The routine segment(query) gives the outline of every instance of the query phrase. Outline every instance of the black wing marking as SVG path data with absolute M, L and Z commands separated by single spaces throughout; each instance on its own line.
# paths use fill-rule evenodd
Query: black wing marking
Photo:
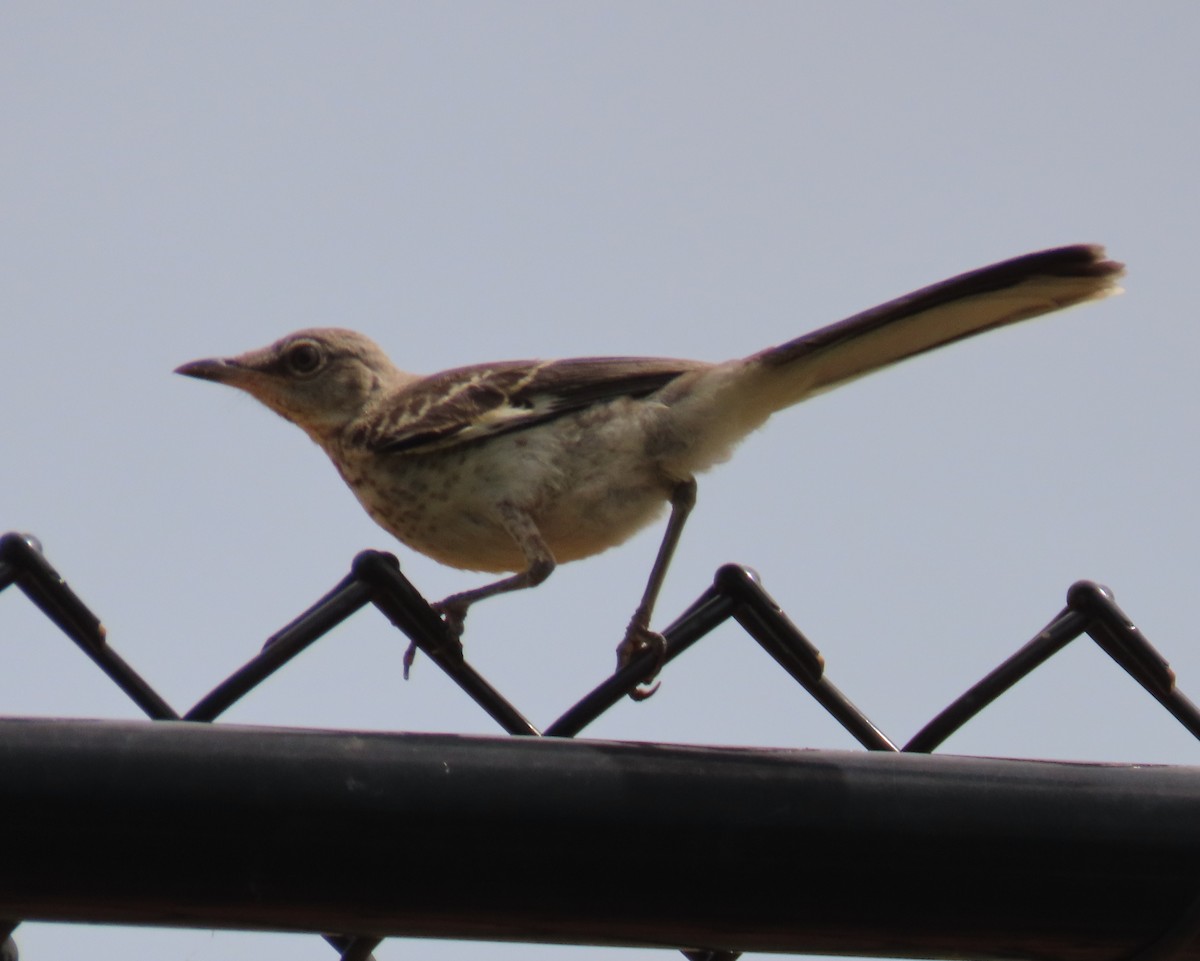
M 620 397 L 641 397 L 651 394 L 684 373 L 709 366 L 701 362 L 648 358 L 582 358 L 556 361 L 520 361 L 460 368 L 433 375 L 389 398 L 385 412 L 371 427 L 367 444 L 377 452 L 396 453 L 445 448 L 536 426 L 571 412 Z

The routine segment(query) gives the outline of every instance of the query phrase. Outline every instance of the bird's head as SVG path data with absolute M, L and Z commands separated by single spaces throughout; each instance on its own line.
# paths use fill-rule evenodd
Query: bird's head
M 376 399 L 407 378 L 369 338 L 353 331 L 338 329 L 310 329 L 294 333 L 268 346 L 233 357 L 197 360 L 180 366 L 175 372 L 188 376 L 218 382 L 244 390 L 280 415 L 301 427 L 318 443 L 328 438 L 362 415 Z

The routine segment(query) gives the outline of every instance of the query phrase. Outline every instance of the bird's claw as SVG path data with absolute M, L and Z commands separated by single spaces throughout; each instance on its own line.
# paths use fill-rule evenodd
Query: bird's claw
M 461 638 L 465 629 L 465 621 L 468 605 L 458 601 L 454 597 L 450 597 L 431 605 L 432 609 L 440 616 L 455 638 Z
M 625 668 L 648 651 L 652 651 L 655 655 L 652 667 L 645 677 L 639 682 L 639 686 L 629 691 L 629 697 L 636 701 L 646 700 L 658 690 L 660 683 L 654 681 L 666 663 L 666 641 L 662 634 L 652 631 L 636 619 L 630 623 L 624 638 L 617 649 L 618 670 Z
M 416 641 L 410 641 L 402 660 L 403 670 L 403 678 L 406 682 L 409 678 L 411 669 L 414 663 L 418 648 Z
M 449 631 L 455 641 L 460 641 L 465 629 L 465 621 L 468 605 L 458 601 L 454 597 L 450 597 L 430 605 L 434 612 L 438 614 Z M 410 641 L 402 660 L 404 680 L 408 680 L 413 665 L 419 648 L 415 641 Z M 461 642 L 457 647 L 461 653 Z

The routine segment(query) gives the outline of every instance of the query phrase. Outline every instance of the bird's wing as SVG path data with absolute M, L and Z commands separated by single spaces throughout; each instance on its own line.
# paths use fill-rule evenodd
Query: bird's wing
M 682 374 L 709 366 L 702 362 L 666 359 L 613 357 L 541 361 L 519 361 L 459 368 L 430 376 L 389 396 L 371 425 L 365 443 L 380 453 L 428 452 L 531 427 L 571 412 L 620 397 L 640 397 L 653 393 Z

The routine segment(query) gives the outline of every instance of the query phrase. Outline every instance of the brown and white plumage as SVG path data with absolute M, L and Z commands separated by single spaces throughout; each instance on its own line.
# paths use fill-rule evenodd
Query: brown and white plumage
M 1105 259 L 1102 248 L 1080 245 L 1033 253 L 953 278 L 745 358 L 716 364 L 699 361 L 620 357 L 480 364 L 423 377 L 398 370 L 366 336 L 342 329 L 306 329 L 246 355 L 187 363 L 178 372 L 239 387 L 302 428 L 326 451 L 370 515 L 399 540 L 443 563 L 465 569 L 515 573 L 494 583 L 446 599 L 438 606 L 459 630 L 469 605 L 486 596 L 541 583 L 557 563 L 583 558 L 621 543 L 671 504 L 673 517 L 645 594 L 621 648 L 626 659 L 644 644 L 654 599 L 695 493 L 694 474 L 728 457 L 735 445 L 775 411 L 898 361 L 976 334 L 1116 292 L 1122 266 Z

